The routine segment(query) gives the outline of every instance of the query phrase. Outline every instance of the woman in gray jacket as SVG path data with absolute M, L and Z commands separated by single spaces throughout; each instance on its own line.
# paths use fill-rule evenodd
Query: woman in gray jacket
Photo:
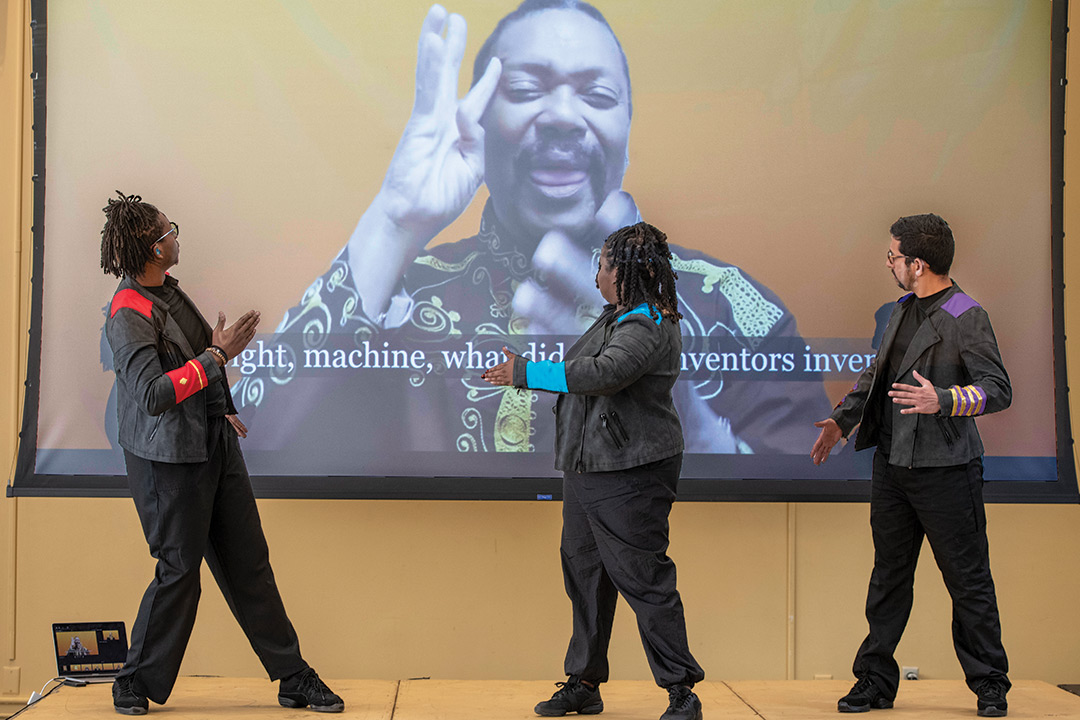
M 681 366 L 681 342 L 674 273 L 665 233 L 644 222 L 614 232 L 602 246 L 596 284 L 608 305 L 592 326 L 567 352 L 565 362 L 532 362 L 503 348 L 509 360 L 486 371 L 482 377 L 492 384 L 559 393 L 556 408 L 556 468 L 564 472 L 561 552 L 565 586 L 573 608 L 573 631 L 563 668 L 569 678 L 551 698 L 535 706 L 537 715 L 596 714 L 604 709 L 597 685 L 608 680 L 607 651 L 619 592 L 635 612 L 646 654 L 657 684 L 669 691 L 669 707 L 660 720 L 701 720 L 701 703 L 691 688 L 705 675 L 688 648 L 683 607 L 676 586 L 676 568 L 667 554 L 669 513 L 675 497 L 682 462 L 683 442 L 681 425 L 672 400 L 672 390 Z

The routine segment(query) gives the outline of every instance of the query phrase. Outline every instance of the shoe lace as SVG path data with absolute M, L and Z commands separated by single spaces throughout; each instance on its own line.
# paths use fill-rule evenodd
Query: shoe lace
M 134 688 L 134 677 L 130 675 L 116 678 L 117 687 L 120 695 L 136 695 Z
M 852 694 L 856 694 L 864 692 L 876 686 L 870 677 L 864 677 L 858 679 L 851 692 Z
M 986 698 L 996 700 L 1005 698 L 1005 689 L 1003 684 L 996 680 L 985 680 L 977 686 L 976 691 L 977 695 Z
M 668 687 L 669 697 L 669 710 L 681 710 L 686 708 L 692 703 L 691 699 L 693 695 L 692 691 L 688 688 L 681 686 Z
M 576 676 L 570 676 L 566 682 L 556 682 L 555 685 L 559 688 L 552 696 L 552 700 L 569 696 L 570 695 L 577 690 L 577 688 L 583 684 Z
M 329 694 L 329 688 L 321 680 L 313 668 L 309 668 L 302 672 L 299 684 L 299 691 L 306 696 L 317 696 Z

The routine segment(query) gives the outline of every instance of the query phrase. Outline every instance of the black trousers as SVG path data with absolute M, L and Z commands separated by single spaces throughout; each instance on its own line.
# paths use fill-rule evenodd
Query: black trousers
M 136 689 L 158 704 L 165 702 L 171 693 L 195 620 L 200 591 L 200 568 L 204 557 L 229 606 L 272 680 L 276 680 L 307 668 L 300 654 L 298 638 L 287 616 L 270 566 L 268 550 L 245 464 L 234 428 L 223 418 L 211 418 L 208 430 L 209 460 L 203 463 L 176 464 L 149 461 L 125 452 L 129 484 L 151 555 L 158 560 L 154 577 L 144 594 L 131 635 L 131 646 L 121 676 L 133 675 Z
M 867 596 L 866 615 L 870 630 L 857 654 L 853 668 L 856 678 L 870 677 L 888 698 L 895 698 L 899 683 L 899 669 L 893 655 L 908 620 L 913 602 L 914 575 L 924 536 L 928 539 L 953 604 L 952 634 L 955 650 L 971 690 L 985 679 L 1001 680 L 1009 688 L 1007 656 L 1003 647 L 995 589 L 990 569 L 982 486 L 983 482 L 981 457 L 959 466 L 909 469 L 888 465 L 887 457 L 879 452 L 874 456 L 871 503 L 871 523 L 875 552 L 875 561 Z
M 609 673 L 607 654 L 618 594 L 622 594 L 635 613 L 646 655 L 657 684 L 664 688 L 680 684 L 691 685 L 703 679 L 705 674 L 689 651 L 682 601 L 676 589 L 676 567 L 666 553 L 668 546 L 668 519 L 677 488 L 682 459 L 681 455 L 625 471 L 594 473 L 564 473 L 563 525 L 561 551 L 565 588 L 573 607 L 573 630 L 564 665 L 565 672 L 595 684 L 607 681 Z

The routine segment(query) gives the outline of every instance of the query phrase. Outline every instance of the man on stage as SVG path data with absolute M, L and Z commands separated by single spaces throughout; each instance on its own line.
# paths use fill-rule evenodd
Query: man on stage
M 1002 642 L 995 590 L 990 570 L 982 489 L 983 448 L 974 417 L 1006 409 L 1011 404 L 1011 387 L 987 313 L 949 277 L 955 244 L 949 225 L 936 214 L 902 217 L 892 225 L 886 264 L 900 288 L 909 292 L 895 304 L 876 359 L 828 418 L 814 424 L 822 430 L 810 453 L 815 464 L 823 463 L 840 438 L 859 426 L 855 450 L 876 446 L 872 472 L 871 519 L 875 556 L 866 605 L 869 633 L 859 649 L 852 668 L 858 682 L 838 703 L 840 713 L 891 708 L 898 690 L 899 669 L 893 655 L 912 609 L 914 574 L 924 535 L 929 541 L 953 602 L 953 643 L 970 689 L 976 693 L 978 716 L 1001 717 L 1007 715 L 1008 663 Z

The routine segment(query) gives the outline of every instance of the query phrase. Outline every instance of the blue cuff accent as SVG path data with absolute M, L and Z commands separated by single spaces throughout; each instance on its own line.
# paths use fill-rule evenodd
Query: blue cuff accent
M 662 316 L 660 312 L 646 303 L 642 303 L 633 309 L 625 313 L 617 318 L 616 322 L 620 322 L 632 314 L 642 314 L 654 320 L 657 325 L 660 325 L 662 321 Z
M 530 361 L 526 366 L 526 379 L 528 388 L 564 393 L 568 393 L 565 371 L 565 362 L 556 363 L 549 361 L 534 362 Z

